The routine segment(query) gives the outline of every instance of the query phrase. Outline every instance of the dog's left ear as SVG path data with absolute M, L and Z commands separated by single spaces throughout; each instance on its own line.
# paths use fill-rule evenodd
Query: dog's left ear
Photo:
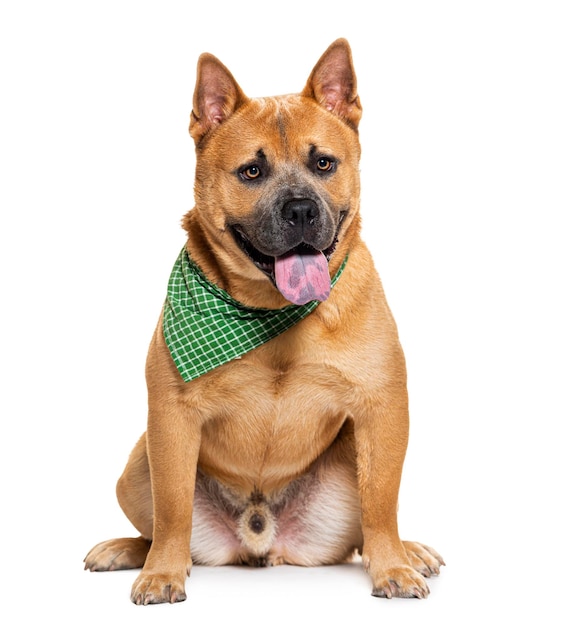
M 193 99 L 193 108 L 190 120 L 190 134 L 197 145 L 208 132 L 223 122 L 248 100 L 229 70 L 213 55 L 208 53 L 203 53 L 198 60 L 196 84 Z
M 301 95 L 314 98 L 326 109 L 336 114 L 354 128 L 358 126 L 362 113 L 362 109 L 357 92 L 357 82 L 352 60 L 351 49 L 346 39 L 338 39 L 331 44 L 318 61 L 311 74 Z

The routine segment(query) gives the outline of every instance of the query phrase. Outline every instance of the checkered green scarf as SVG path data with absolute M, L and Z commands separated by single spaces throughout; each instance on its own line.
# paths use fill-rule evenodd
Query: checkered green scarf
M 173 268 L 169 281 L 166 301 L 164 306 L 163 325 L 164 338 L 177 368 L 184 381 L 188 382 L 223 364 L 241 356 L 282 333 L 307 316 L 318 306 L 319 302 L 315 300 L 299 306 L 292 304 L 277 310 L 249 307 L 234 299 L 226 292 L 208 280 L 198 266 L 192 261 L 184 247 Z M 332 287 L 340 276 L 347 262 L 347 256 L 331 282 Z

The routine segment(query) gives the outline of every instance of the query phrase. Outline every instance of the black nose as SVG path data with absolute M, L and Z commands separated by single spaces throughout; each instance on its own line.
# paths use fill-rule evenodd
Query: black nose
M 312 226 L 320 214 L 317 204 L 313 200 L 306 198 L 288 200 L 283 206 L 282 211 L 282 216 L 285 221 L 293 227 L 302 231 L 308 226 Z

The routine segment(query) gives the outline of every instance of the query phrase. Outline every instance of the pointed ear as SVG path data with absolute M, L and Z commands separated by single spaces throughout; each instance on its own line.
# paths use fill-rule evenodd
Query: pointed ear
M 346 39 L 337 39 L 329 47 L 320 58 L 313 70 L 301 95 L 314 98 L 320 105 L 339 116 L 351 126 L 357 128 L 362 112 L 360 101 L 357 92 L 357 85 L 350 47 Z
M 193 108 L 190 121 L 190 134 L 197 145 L 208 132 L 222 123 L 228 118 L 241 106 L 248 100 L 228 69 L 214 56 L 208 53 L 203 53 L 198 59 L 196 85 L 193 98 Z

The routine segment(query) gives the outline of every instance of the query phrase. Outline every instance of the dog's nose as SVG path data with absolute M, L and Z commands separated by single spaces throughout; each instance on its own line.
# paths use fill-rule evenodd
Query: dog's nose
M 287 201 L 283 206 L 282 211 L 282 216 L 284 220 L 294 228 L 304 231 L 305 227 L 313 225 L 316 219 L 319 215 L 319 210 L 317 205 L 313 200 L 306 198 L 299 198 Z

